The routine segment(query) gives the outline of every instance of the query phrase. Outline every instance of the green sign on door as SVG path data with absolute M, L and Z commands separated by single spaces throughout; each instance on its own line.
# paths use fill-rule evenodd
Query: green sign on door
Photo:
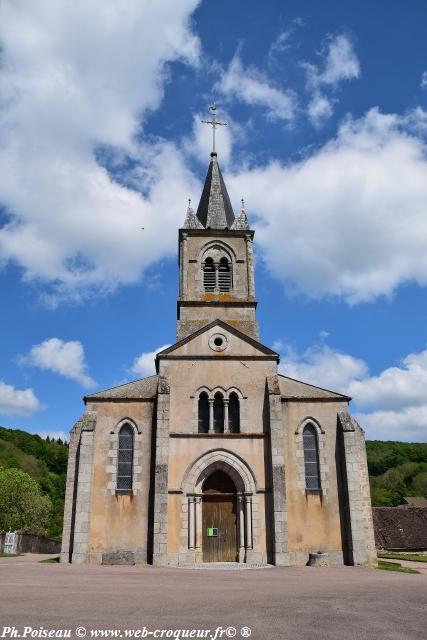
M 210 537 L 217 537 L 218 535 L 218 528 L 208 528 L 207 531 L 207 536 Z

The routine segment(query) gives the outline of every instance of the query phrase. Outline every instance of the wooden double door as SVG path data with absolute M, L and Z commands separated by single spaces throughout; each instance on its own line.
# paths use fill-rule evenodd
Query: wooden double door
M 237 507 L 235 494 L 223 494 L 219 493 L 214 495 L 203 495 L 202 507 L 203 513 L 202 521 L 203 527 L 202 544 L 204 562 L 236 562 L 238 557 L 237 542 Z

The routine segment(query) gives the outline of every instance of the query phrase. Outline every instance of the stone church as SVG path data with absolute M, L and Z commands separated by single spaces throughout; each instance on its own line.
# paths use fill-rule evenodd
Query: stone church
M 61 561 L 66 562 L 114 563 L 118 562 L 184 565 L 212 562 L 287 565 L 306 565 L 310 554 L 322 554 L 324 564 L 372 565 L 376 561 L 364 432 L 348 411 L 349 397 L 278 374 L 279 355 L 259 341 L 253 255 L 254 231 L 250 229 L 244 208 L 235 216 L 218 163 L 217 154 L 213 151 L 197 213 L 189 207 L 183 228 L 179 229 L 179 294 L 177 304 L 177 342 L 156 355 L 157 374 L 84 397 L 85 413 L 71 430 Z

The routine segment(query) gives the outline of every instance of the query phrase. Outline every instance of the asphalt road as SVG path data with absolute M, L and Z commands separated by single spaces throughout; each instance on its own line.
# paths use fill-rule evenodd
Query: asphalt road
M 211 629 L 213 639 L 217 628 L 236 628 L 236 638 L 241 638 L 241 628 L 250 627 L 252 640 L 276 639 L 303 640 L 388 639 L 425 640 L 427 633 L 427 574 L 409 575 L 364 568 L 326 568 L 300 567 L 251 570 L 194 570 L 146 567 L 110 567 L 71 565 L 39 564 L 36 557 L 0 559 L 0 637 L 14 637 L 2 630 L 2 626 L 16 627 L 16 632 L 22 636 L 25 627 L 52 629 L 73 629 L 85 627 L 89 639 L 93 629 L 119 629 L 125 639 L 125 629 Z M 219 632 L 216 638 L 233 637 Z

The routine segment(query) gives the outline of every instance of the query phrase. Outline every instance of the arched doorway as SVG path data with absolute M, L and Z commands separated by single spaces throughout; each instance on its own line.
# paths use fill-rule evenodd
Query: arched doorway
M 202 538 L 203 562 L 235 562 L 238 558 L 237 533 L 237 509 L 236 488 L 234 482 L 224 471 L 216 470 L 205 479 L 202 489 L 202 525 L 203 529 Z

